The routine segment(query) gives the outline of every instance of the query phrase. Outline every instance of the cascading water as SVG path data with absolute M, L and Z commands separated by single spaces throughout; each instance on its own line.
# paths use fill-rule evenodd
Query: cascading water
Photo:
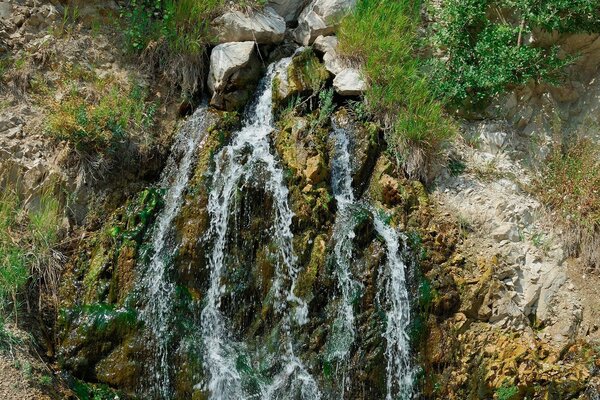
M 164 197 L 164 207 L 157 219 L 151 241 L 154 253 L 140 281 L 140 291 L 146 302 L 145 307 L 140 314 L 148 329 L 154 335 L 155 347 L 154 363 L 150 365 L 150 387 L 145 389 L 150 390 L 154 398 L 169 399 L 171 394 L 170 372 L 168 347 L 170 340 L 171 305 L 174 291 L 174 284 L 170 281 L 168 268 L 170 260 L 176 250 L 173 240 L 172 222 L 177 216 L 183 202 L 183 195 L 188 182 L 198 148 L 202 146 L 210 119 L 208 115 L 206 106 L 200 106 L 186 122 L 180 130 L 162 175 L 159 187 L 168 188 Z
M 350 351 L 355 338 L 354 315 L 352 302 L 357 290 L 358 283 L 354 281 L 351 274 L 352 254 L 352 246 L 357 222 L 352 214 L 365 209 L 371 210 L 376 232 L 383 238 L 387 251 L 387 259 L 383 269 L 382 287 L 379 292 L 379 302 L 387 308 L 387 323 L 384 337 L 387 343 L 386 352 L 386 400 L 399 399 L 411 399 L 413 392 L 413 372 L 410 361 L 409 340 L 407 333 L 410 322 L 410 304 L 405 276 L 405 266 L 400 246 L 402 239 L 401 235 L 385 223 L 380 214 L 363 201 L 355 201 L 352 189 L 352 182 L 348 132 L 333 122 L 334 157 L 332 163 L 332 188 L 337 204 L 336 220 L 333 231 L 334 246 L 333 252 L 339 289 L 341 293 L 341 304 L 331 333 L 329 359 L 345 360 Z M 341 398 L 344 399 L 344 388 L 347 383 L 343 377 L 342 382 Z
M 353 214 L 357 207 L 352 189 L 352 183 L 348 133 L 333 121 L 333 138 L 334 154 L 332 161 L 332 188 L 337 206 L 333 235 L 334 247 L 332 252 L 338 286 L 341 296 L 338 314 L 333 324 L 327 352 L 328 360 L 340 363 L 345 363 L 355 338 L 353 299 L 357 291 L 357 283 L 352 279 L 351 270 L 353 240 L 355 236 L 354 231 L 356 224 Z M 344 394 L 346 383 L 345 368 L 342 367 L 340 398 L 344 399 Z
M 284 183 L 283 173 L 271 151 L 268 138 L 273 129 L 272 96 L 274 72 L 279 68 L 286 68 L 292 58 L 288 58 L 270 66 L 261 84 L 257 101 L 247 112 L 243 128 L 235 134 L 233 142 L 221 150 L 214 158 L 216 163 L 208 205 L 210 226 L 206 239 L 213 245 L 209 255 L 210 281 L 201 318 L 201 328 L 204 345 L 204 363 L 208 375 L 207 388 L 211 399 L 226 400 L 253 398 L 272 399 L 300 398 L 307 400 L 320 398 L 317 385 L 301 362 L 294 354 L 291 327 L 293 323 L 305 323 L 307 316 L 307 304 L 294 295 L 297 274 L 296 261 L 292 247 L 293 236 L 290 229 L 293 215 L 288 204 L 288 190 Z M 270 234 L 277 247 L 275 277 L 271 290 L 276 312 L 282 315 L 282 341 L 283 353 L 280 360 L 283 367 L 280 373 L 270 380 L 266 379 L 254 391 L 246 388 L 236 364 L 237 357 L 242 353 L 247 353 L 247 346 L 236 339 L 230 330 L 230 325 L 221 309 L 221 299 L 226 290 L 223 281 L 226 265 L 226 246 L 231 233 L 229 229 L 231 216 L 235 214 L 235 194 L 246 186 L 256 185 L 258 179 L 273 199 L 273 221 Z M 288 293 L 283 293 L 286 280 L 290 281 Z
M 373 212 L 375 230 L 384 240 L 387 251 L 387 260 L 381 271 L 379 279 L 382 285 L 378 294 L 379 303 L 386 306 L 386 326 L 384 337 L 387 343 L 385 353 L 387 362 L 386 371 L 386 400 L 403 399 L 412 399 L 414 391 L 413 384 L 414 371 L 411 365 L 408 331 L 410 320 L 410 303 L 405 272 L 406 267 L 400 245 L 403 239 L 397 231 L 386 223 L 379 213 Z

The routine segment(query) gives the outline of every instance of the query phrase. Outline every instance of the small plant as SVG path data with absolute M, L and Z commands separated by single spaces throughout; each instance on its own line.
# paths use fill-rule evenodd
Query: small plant
M 62 101 L 50 104 L 51 113 L 47 123 L 46 132 L 51 137 L 69 142 L 76 151 L 85 154 L 96 154 L 109 155 L 113 154 L 127 142 L 133 134 L 141 132 L 153 125 L 156 106 L 146 100 L 147 94 L 140 86 L 133 84 L 128 88 L 109 80 L 93 80 L 90 76 L 84 79 L 92 80 L 95 99 L 89 100 L 85 93 L 76 88 L 75 83 L 79 77 L 76 68 L 70 72 L 73 79 L 71 89 Z
M 61 209 L 57 200 L 49 193 L 43 194 L 37 203 L 25 208 L 13 189 L 9 185 L 0 196 L 0 318 L 11 309 L 16 324 L 18 320 L 19 298 L 24 293 L 29 284 L 39 284 L 53 291 L 58 284 L 58 274 L 61 257 L 56 248 L 59 239 L 58 230 L 60 225 Z
M 496 390 L 496 399 L 499 400 L 511 400 L 516 399 L 519 392 L 518 387 L 513 385 L 504 385 L 502 386 Z
M 448 169 L 451 175 L 454 176 L 458 176 L 462 174 L 463 174 L 466 169 L 466 165 L 461 160 L 457 159 L 451 158 L 448 163 Z

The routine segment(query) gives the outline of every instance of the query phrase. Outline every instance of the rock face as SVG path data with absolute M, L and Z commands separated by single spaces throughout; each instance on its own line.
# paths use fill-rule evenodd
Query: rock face
M 306 5 L 307 1 L 305 0 L 271 0 L 267 5 L 276 11 L 279 15 L 283 17 L 286 22 L 290 22 L 295 21 L 304 6 Z
M 312 44 L 317 37 L 321 35 L 330 35 L 335 32 L 335 28 L 341 19 L 355 4 L 357 0 L 313 0 L 302 12 L 298 18 L 298 26 L 294 32 L 295 40 L 302 45 L 307 45 Z
M 261 44 L 271 44 L 283 41 L 286 28 L 286 23 L 284 19 L 271 8 L 268 7 L 261 11 L 257 11 L 249 15 L 239 11 L 230 11 L 215 19 L 212 24 L 213 33 L 219 43 L 231 42 L 254 41 Z
M 347 68 L 338 73 L 333 82 L 333 86 L 336 92 L 341 95 L 346 96 L 357 96 L 362 94 L 366 90 L 367 86 L 364 80 L 360 71 L 352 68 Z
M 217 108 L 231 110 L 236 109 L 245 104 L 254 85 L 259 78 L 261 68 L 260 63 L 254 50 L 255 43 L 251 41 L 244 42 L 235 42 L 222 44 L 215 47 L 211 53 L 210 62 L 210 70 L 208 80 L 208 86 L 212 95 L 211 104 Z

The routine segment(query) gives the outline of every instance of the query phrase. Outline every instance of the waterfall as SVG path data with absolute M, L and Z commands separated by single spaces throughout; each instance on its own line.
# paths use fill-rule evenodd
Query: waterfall
M 378 294 L 379 303 L 387 308 L 386 313 L 386 325 L 384 335 L 386 342 L 386 349 L 385 354 L 387 362 L 386 371 L 386 400 L 401 399 L 411 399 L 413 395 L 413 385 L 414 371 L 411 365 L 408 332 L 410 321 L 410 304 L 405 273 L 406 266 L 403 260 L 403 250 L 399 245 L 404 241 L 400 234 L 393 228 L 386 224 L 380 213 L 373 212 L 375 231 L 381 236 L 385 243 L 387 252 L 387 260 L 381 271 L 379 280 L 382 285 Z
M 174 284 L 170 281 L 168 272 L 169 262 L 176 249 L 172 236 L 173 231 L 172 223 L 177 216 L 183 202 L 183 195 L 188 182 L 198 148 L 202 146 L 210 119 L 208 115 L 206 106 L 201 106 L 195 112 L 183 125 L 172 148 L 171 153 L 161 177 L 159 186 L 167 189 L 164 199 L 164 208 L 158 216 L 152 236 L 151 241 L 154 253 L 148 265 L 145 269 L 139 285 L 141 294 L 146 301 L 145 307 L 141 313 L 141 318 L 154 336 L 155 346 L 155 354 L 154 361 L 150 368 L 150 389 L 155 397 L 169 400 L 171 392 L 169 356 L 168 349 L 170 338 L 171 303 L 174 291 Z
M 284 68 L 291 62 L 291 57 L 271 65 L 260 85 L 256 102 L 247 111 L 242 129 L 234 135 L 232 143 L 221 150 L 215 157 L 215 168 L 208 204 L 210 226 L 206 236 L 212 247 L 209 255 L 210 281 L 201 318 L 201 327 L 204 349 L 204 362 L 208 377 L 207 388 L 213 400 L 234 400 L 250 398 L 273 399 L 298 398 L 288 393 L 292 390 L 306 400 L 320 398 L 316 384 L 301 362 L 294 354 L 291 327 L 294 323 L 303 324 L 307 317 L 307 304 L 294 295 L 297 275 L 296 258 L 293 251 L 291 226 L 293 214 L 288 206 L 288 190 L 284 183 L 283 173 L 270 149 L 269 136 L 273 129 L 272 95 L 273 77 L 277 69 Z M 277 313 L 282 316 L 283 354 L 280 361 L 285 367 L 269 382 L 261 382 L 258 392 L 250 392 L 243 386 L 243 378 L 236 367 L 237 356 L 248 351 L 246 345 L 236 341 L 226 317 L 220 309 L 222 297 L 226 290 L 222 281 L 225 271 L 226 246 L 230 235 L 229 229 L 231 216 L 235 214 L 235 194 L 246 186 L 255 185 L 258 180 L 273 198 L 273 221 L 270 234 L 277 247 L 275 276 L 271 291 Z M 291 282 L 285 294 L 286 281 Z

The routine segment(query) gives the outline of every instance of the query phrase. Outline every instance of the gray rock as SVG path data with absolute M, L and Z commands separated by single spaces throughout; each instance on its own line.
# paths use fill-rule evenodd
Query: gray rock
M 212 31 L 214 35 L 219 43 L 232 42 L 254 41 L 261 44 L 266 44 L 279 43 L 283 41 L 286 28 L 285 20 L 271 8 L 268 7 L 261 11 L 257 11 L 248 15 L 240 11 L 230 11 L 215 19 L 212 24 Z
M 348 13 L 352 7 L 356 4 L 356 0 L 313 0 L 302 12 L 298 18 L 298 26 L 293 33 L 296 41 L 303 45 L 308 45 L 314 42 L 317 37 L 321 35 L 325 36 L 333 34 L 342 17 Z
M 235 42 L 222 44 L 215 47 L 211 53 L 210 62 L 210 69 L 208 79 L 208 87 L 212 95 L 211 104 L 216 107 L 230 110 L 235 109 L 242 105 L 248 97 L 248 91 L 253 89 L 253 85 L 258 79 L 260 72 L 260 63 L 254 50 L 255 43 L 251 41 L 244 42 Z
M 363 78 L 360 71 L 352 68 L 346 68 L 339 73 L 335 78 L 333 82 L 333 86 L 336 92 L 341 95 L 346 96 L 354 96 L 361 95 L 365 91 L 367 87 L 366 83 Z
M 7 2 L 0 2 L 0 20 L 5 21 L 6 21 L 10 19 L 12 14 L 12 4 L 11 4 Z
M 503 223 L 495 229 L 492 233 L 492 238 L 498 242 L 505 240 L 510 240 L 508 241 L 516 242 L 520 241 L 520 239 L 518 231 L 517 226 L 511 223 Z
M 342 59 L 334 52 L 327 52 L 323 57 L 324 66 L 328 71 L 334 75 L 340 74 L 346 67 L 346 66 Z
M 268 7 L 270 7 L 282 17 L 283 17 L 286 22 L 291 22 L 296 20 L 303 7 L 307 4 L 307 0 L 270 0 L 268 3 Z
M 233 73 L 246 66 L 250 61 L 254 51 L 254 42 L 250 41 L 240 42 L 227 43 L 216 46 L 211 53 L 210 62 L 210 68 L 208 80 L 208 87 L 212 93 L 221 90 L 229 78 Z
M 315 39 L 313 46 L 315 49 L 323 53 L 336 53 L 338 45 L 338 40 L 336 36 L 323 36 L 321 35 Z

